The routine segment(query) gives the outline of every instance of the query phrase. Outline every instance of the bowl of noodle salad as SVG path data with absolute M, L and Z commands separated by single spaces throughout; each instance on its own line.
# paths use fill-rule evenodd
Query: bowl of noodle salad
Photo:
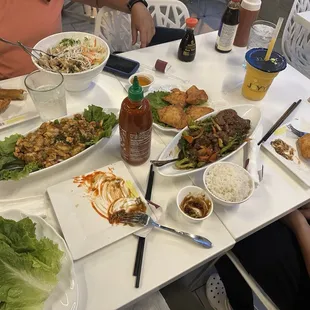
M 52 55 L 52 57 L 42 53 L 40 59 L 32 58 L 32 60 L 36 67 L 40 70 L 54 74 L 52 71 L 58 71 L 63 74 L 65 87 L 68 91 L 81 91 L 87 89 L 95 77 L 100 74 L 108 59 L 110 54 L 109 45 L 101 38 L 91 34 L 82 32 L 63 32 L 46 37 L 37 43 L 34 48 L 42 50 Z

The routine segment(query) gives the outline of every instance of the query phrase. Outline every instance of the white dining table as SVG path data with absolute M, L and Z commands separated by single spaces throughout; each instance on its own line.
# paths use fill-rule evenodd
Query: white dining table
M 155 173 L 152 200 L 163 207 L 164 215 L 159 221 L 163 224 L 202 235 L 210 239 L 214 245 L 211 249 L 205 249 L 180 238 L 160 231 L 154 231 L 147 237 L 140 289 L 134 289 L 133 267 L 137 243 L 136 236 L 129 236 L 75 262 L 75 267 L 79 289 L 79 309 L 87 310 L 100 309 L 107 310 L 125 307 L 226 252 L 239 240 L 277 219 L 310 199 L 310 190 L 269 155 L 263 153 L 265 172 L 263 182 L 248 202 L 236 208 L 224 209 L 215 205 L 215 212 L 201 225 L 186 224 L 176 211 L 175 197 L 181 188 L 194 182 L 199 185 L 202 179 L 202 175 L 194 174 L 190 177 L 167 178 Z M 185 84 L 194 84 L 206 90 L 213 105 L 219 108 L 229 107 L 238 104 L 253 104 L 261 108 L 263 118 L 262 122 L 265 132 L 292 102 L 301 98 L 305 100 L 291 118 L 298 113 L 310 113 L 310 104 L 306 101 L 310 88 L 310 81 L 290 66 L 276 78 L 265 99 L 260 102 L 251 102 L 241 97 L 240 88 L 245 71 L 242 65 L 245 50 L 234 48 L 231 53 L 225 55 L 215 52 L 214 47 L 216 32 L 196 36 L 197 46 L 197 53 L 195 61 L 191 63 L 180 62 L 177 58 L 178 41 L 129 52 L 123 55 L 141 62 L 141 70 L 150 70 L 158 58 L 169 62 L 172 66 L 166 75 L 154 72 L 156 83 L 176 85 Z M 0 182 L 0 210 L 15 208 L 29 210 L 46 215 L 47 221 L 61 231 L 46 193 L 48 187 L 75 176 L 120 160 L 119 137 L 117 132 L 104 148 L 97 147 L 89 154 L 62 167 L 56 167 L 50 172 L 32 176 L 19 181 Z M 80 112 L 90 104 L 118 108 L 126 95 L 119 79 L 103 72 L 96 79 L 88 90 L 76 93 L 67 93 L 68 114 Z M 173 135 L 154 130 L 152 138 L 151 159 L 157 158 L 167 143 L 172 139 Z M 127 165 L 130 171 L 143 193 L 146 189 L 149 167 L 148 163 L 135 167 Z M 0 140 L 9 135 L 17 132 L 22 134 L 40 124 L 40 120 L 36 119 L 0 131 Z M 243 153 L 241 150 L 231 159 L 238 163 L 242 162 Z M 10 79 L 12 87 L 25 77 Z

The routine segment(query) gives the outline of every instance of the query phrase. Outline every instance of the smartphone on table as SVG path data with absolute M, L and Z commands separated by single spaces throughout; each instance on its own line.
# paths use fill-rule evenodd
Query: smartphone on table
M 109 72 L 124 78 L 128 78 L 137 71 L 140 65 L 139 62 L 120 56 L 112 54 L 111 54 L 104 68 L 103 69 L 104 71 Z

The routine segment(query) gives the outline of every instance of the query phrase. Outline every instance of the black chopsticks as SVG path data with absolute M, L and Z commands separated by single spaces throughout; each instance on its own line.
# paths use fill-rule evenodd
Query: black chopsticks
M 263 137 L 258 143 L 258 145 L 268 140 L 268 139 L 275 131 L 284 121 L 297 107 L 301 102 L 302 101 L 301 99 L 296 102 L 293 103 L 278 120 Z
M 145 238 L 140 236 L 139 238 L 135 262 L 133 275 L 136 276 L 136 280 L 135 285 L 136 288 L 139 288 L 141 273 L 143 257 L 144 252 Z M 154 176 L 153 165 L 150 166 L 148 181 L 147 188 L 145 196 L 145 198 L 148 202 L 151 198 Z

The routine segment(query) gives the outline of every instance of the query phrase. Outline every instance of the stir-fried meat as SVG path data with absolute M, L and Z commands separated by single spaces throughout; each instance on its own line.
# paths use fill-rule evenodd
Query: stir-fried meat
M 179 159 L 176 163 L 177 168 L 182 169 L 186 169 L 200 167 L 208 163 L 213 162 L 238 148 L 245 140 L 250 129 L 250 120 L 239 117 L 235 111 L 231 109 L 220 111 L 215 117 L 210 117 L 202 121 L 194 122 L 193 124 L 189 124 L 189 128 L 184 131 L 178 145 L 180 150 Z
M 48 167 L 73 156 L 85 149 L 87 146 L 87 142 L 100 136 L 103 130 L 99 123 L 95 122 L 87 122 L 81 114 L 77 114 L 72 118 L 64 118 L 59 121 L 49 122 L 45 122 L 35 131 L 19 139 L 16 144 L 15 149 L 14 156 L 26 162 L 26 163 L 35 162 L 41 167 Z
M 181 107 L 177 105 L 170 105 L 157 110 L 160 121 L 173 127 L 178 129 L 182 129 L 187 126 L 187 116 Z

